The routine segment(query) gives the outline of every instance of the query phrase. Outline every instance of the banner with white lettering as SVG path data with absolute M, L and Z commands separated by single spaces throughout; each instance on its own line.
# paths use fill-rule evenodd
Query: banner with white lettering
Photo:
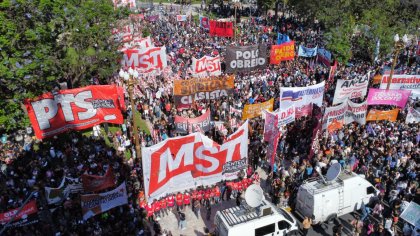
M 280 98 L 281 100 L 280 105 L 280 109 L 284 110 L 293 105 L 294 105 L 296 109 L 301 109 L 310 104 L 315 104 L 320 107 L 322 107 L 324 93 L 325 85 L 325 81 L 318 84 L 306 87 L 280 87 Z
M 348 124 L 354 122 L 352 121 L 359 123 L 360 125 L 364 125 L 366 123 L 367 107 L 368 109 L 367 101 L 363 102 L 359 104 L 349 101 L 348 102 L 348 106 L 347 110 L 345 114 L 345 124 Z
M 267 64 L 267 46 L 263 44 L 258 45 L 244 46 L 228 46 L 226 49 L 226 55 L 225 59 L 226 63 L 226 72 L 230 73 L 237 72 L 248 72 L 257 69 L 264 68 Z
M 166 47 L 150 47 L 149 48 L 129 49 L 124 51 L 123 59 L 121 61 L 121 67 L 130 67 L 134 69 L 138 69 L 142 73 L 150 73 L 156 71 L 161 72 L 167 65 Z
M 352 99 L 366 96 L 369 80 L 369 73 L 366 75 L 361 77 L 348 80 L 341 79 L 337 80 L 335 92 L 333 101 L 333 105 L 334 105 L 345 102 L 348 99 Z
M 408 74 L 398 75 L 394 74 L 389 89 L 394 89 L 399 90 L 397 89 L 414 90 L 420 90 L 420 75 L 406 75 Z M 383 75 L 381 82 L 380 89 L 386 89 L 389 79 L 390 75 Z
M 239 171 L 247 168 L 248 148 L 248 121 L 246 121 L 236 132 L 229 136 L 221 146 L 201 133 L 194 133 L 186 136 L 171 138 L 150 147 L 142 147 L 142 153 L 143 175 L 145 191 L 149 203 L 168 194 L 202 186 L 208 186 L 224 180 L 229 180 L 236 179 Z
M 124 98 L 121 98 L 118 92 L 118 88 L 114 85 L 94 85 L 81 88 L 66 90 L 61 90 L 56 93 L 46 93 L 34 99 L 27 99 L 24 103 L 28 112 L 28 115 L 37 138 L 41 139 L 55 135 L 70 130 L 81 130 L 92 127 L 103 122 L 118 124 L 123 124 L 123 117 L 121 111 L 124 104 Z
M 19 208 L 16 208 L 3 213 L 0 213 L 0 224 L 4 225 L 8 223 L 14 217 L 15 217 L 9 226 L 10 228 L 21 227 L 28 225 L 33 224 L 38 222 L 38 209 L 36 204 L 36 200 L 31 200 L 31 201 L 24 205 L 20 211 L 18 214 L 18 212 Z
M 398 90 L 388 89 L 390 90 L 382 89 L 377 89 L 371 88 L 370 87 L 368 96 L 367 101 L 369 105 L 392 105 L 404 108 L 407 102 L 411 92 L 410 90 Z
M 331 107 L 327 107 L 325 110 L 323 120 L 323 124 L 322 129 L 325 130 L 327 129 L 330 124 L 330 123 L 335 122 L 344 125 L 345 119 L 345 115 L 347 110 L 348 104 L 346 103 L 342 103 L 342 104 L 335 106 Z
M 301 57 L 313 57 L 317 55 L 317 51 L 318 49 L 317 47 L 313 48 L 308 48 L 301 45 L 300 44 L 298 51 L 298 56 Z
M 96 215 L 100 214 L 109 210 L 115 207 L 127 204 L 128 202 L 126 186 L 125 182 L 124 182 L 115 189 L 107 192 L 97 194 L 93 194 L 81 195 L 81 205 L 82 209 L 83 219 L 86 220 Z
M 193 57 L 191 66 L 192 72 L 193 77 L 202 77 L 213 76 L 217 76 L 221 75 L 221 71 L 220 58 L 219 56 L 215 57 L 205 56 L 203 58 L 197 59 Z
M 192 130 L 193 132 L 195 126 L 199 126 L 202 131 L 206 132 L 210 130 L 211 126 L 211 124 L 210 109 L 207 109 L 206 113 L 198 117 L 194 118 L 185 118 L 181 116 L 175 116 L 175 120 L 174 122 L 176 127 L 176 131 L 179 133 L 192 133 Z

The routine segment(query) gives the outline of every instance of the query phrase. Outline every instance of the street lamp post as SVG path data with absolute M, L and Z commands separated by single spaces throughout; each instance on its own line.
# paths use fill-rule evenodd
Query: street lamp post
M 393 54 L 394 54 L 393 62 L 391 68 L 390 75 L 388 81 L 386 90 L 389 90 L 394 72 L 395 67 L 397 62 L 400 51 L 404 49 L 408 42 L 408 38 L 407 35 L 404 35 L 402 39 L 400 39 L 398 34 L 397 33 L 394 37 L 394 42 L 395 42 L 394 46 L 394 50 Z
M 134 100 L 133 95 L 135 80 L 137 80 L 139 76 L 138 72 L 137 71 L 132 69 L 133 68 L 129 68 L 128 72 L 121 69 L 119 73 L 120 77 L 122 77 L 124 80 L 128 88 L 129 97 L 131 106 L 132 118 L 133 132 L 134 144 L 135 142 L 136 155 L 135 157 L 139 159 L 141 162 L 141 148 L 139 140 L 138 130 L 137 129 L 138 125 L 136 120 L 135 117 L 136 112 Z
M 237 28 L 236 30 L 237 20 L 237 7 L 239 6 L 237 6 L 239 2 L 239 0 L 233 0 L 234 6 L 234 11 L 235 9 L 234 16 L 234 40 L 236 43 L 236 36 Z

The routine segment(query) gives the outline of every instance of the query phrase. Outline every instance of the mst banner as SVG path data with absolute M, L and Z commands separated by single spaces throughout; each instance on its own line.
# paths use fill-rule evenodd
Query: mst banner
M 179 133 L 191 133 L 194 131 L 192 130 L 197 130 L 197 125 L 199 128 L 199 130 L 201 130 L 205 132 L 209 131 L 211 127 L 211 124 L 210 109 L 207 109 L 206 113 L 199 117 L 193 118 L 186 118 L 179 116 L 175 116 L 175 120 L 176 130 Z
M 345 102 L 347 98 L 348 99 L 352 99 L 366 96 L 368 84 L 369 82 L 369 74 L 359 78 L 355 78 L 350 80 L 346 80 L 342 79 L 337 80 L 336 88 L 333 101 L 333 105 L 334 105 Z
M 181 137 L 170 138 L 153 146 L 142 148 L 142 158 L 145 192 L 148 202 L 153 202 L 153 200 L 165 196 L 170 193 L 181 191 L 199 186 L 211 185 L 224 180 L 236 179 L 239 171 L 247 168 L 248 140 L 248 122 L 244 122 L 244 124 L 221 145 L 213 141 L 206 136 L 200 133 L 196 133 Z
M 138 69 L 142 73 L 150 73 L 156 71 L 160 71 L 164 69 L 167 65 L 166 48 L 164 47 L 148 47 L 150 48 L 132 49 L 128 49 L 124 51 L 123 59 L 121 61 L 121 67 L 130 67 L 134 69 Z
M 278 64 L 282 61 L 291 60 L 293 60 L 295 56 L 295 43 L 294 41 L 290 41 L 279 45 L 273 45 L 271 46 L 270 57 L 270 64 Z
M 389 89 L 395 89 L 416 90 L 420 89 L 420 75 L 409 75 L 405 74 L 401 75 L 395 75 L 394 73 Z M 387 84 L 389 80 L 389 74 L 385 75 L 383 75 L 381 82 L 380 89 L 385 89 L 387 88 Z
M 126 187 L 125 181 L 115 189 L 111 191 L 98 194 L 93 194 L 81 195 L 81 205 L 82 209 L 83 219 L 86 220 L 96 215 L 107 211 L 115 207 L 123 205 L 128 203 Z
M 266 45 L 260 44 L 261 45 L 241 46 L 228 46 L 226 49 L 226 55 L 225 59 L 226 63 L 226 72 L 230 73 L 237 72 L 248 72 L 257 69 L 264 68 L 267 63 L 267 58 Z
M 224 96 L 232 96 L 234 88 L 234 76 L 230 76 L 228 77 L 211 79 L 211 78 L 196 79 L 184 80 L 174 80 L 174 85 L 173 89 L 175 104 L 182 107 L 189 106 L 195 101 L 206 99 L 208 100 L 213 99 L 218 99 Z
M 197 59 L 193 57 L 192 62 L 191 68 L 193 77 L 217 76 L 221 75 L 221 71 L 220 58 L 219 56 L 215 57 L 205 56 L 203 58 Z
M 123 117 L 120 109 L 124 106 L 124 98 L 119 96 L 117 87 L 113 85 L 96 85 L 81 88 L 66 90 L 59 90 L 56 94 L 46 93 L 32 100 L 27 99 L 24 103 L 37 138 L 41 139 L 52 136 L 70 130 L 81 130 L 92 127 L 103 122 L 119 124 L 123 124 Z
M 85 192 L 97 192 L 107 188 L 114 187 L 115 185 L 115 177 L 114 175 L 111 167 L 109 167 L 106 172 L 104 176 L 92 175 L 86 174 L 82 174 L 81 178 L 82 180 L 83 188 Z
M 13 222 L 8 226 L 13 228 L 16 227 L 22 227 L 28 225 L 33 224 L 38 222 L 38 216 L 37 214 L 38 210 L 36 204 L 36 200 L 32 200 L 22 207 L 22 210 L 17 214 L 18 211 L 20 207 L 18 208 L 13 209 L 4 213 L 0 213 L 0 224 L 4 225 L 4 224 L 8 223 L 15 215 L 14 221 L 13 219 Z
M 388 89 L 390 90 L 378 89 L 371 88 L 370 87 L 368 96 L 367 101 L 369 105 L 392 105 L 404 108 L 406 104 L 411 93 L 411 91 L 409 90 L 396 90 Z
M 271 99 L 265 102 L 256 104 L 246 104 L 244 107 L 242 114 L 242 120 L 244 120 L 254 118 L 260 116 L 264 110 L 273 111 L 274 102 L 274 98 Z
M 366 121 L 372 121 L 387 120 L 393 122 L 395 122 L 397 118 L 399 111 L 399 109 L 397 108 L 395 109 L 386 111 L 376 110 L 374 109 L 370 110 L 366 118 Z
M 222 21 L 210 20 L 210 23 L 209 32 L 211 36 L 228 37 L 233 37 L 234 35 L 233 26 L 233 22 L 226 22 Z
M 281 100 L 280 105 L 280 109 L 284 110 L 293 105 L 294 105 L 296 109 L 303 109 L 310 104 L 315 104 L 320 107 L 322 107 L 323 98 L 325 85 L 325 81 L 318 84 L 306 87 L 280 87 L 280 98 Z

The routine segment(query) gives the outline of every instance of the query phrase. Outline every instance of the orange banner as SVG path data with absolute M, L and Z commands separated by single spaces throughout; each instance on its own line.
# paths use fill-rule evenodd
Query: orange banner
M 211 78 L 194 79 L 186 80 L 173 80 L 174 84 L 173 89 L 174 95 L 181 95 L 179 96 L 191 95 L 200 92 L 211 92 L 216 90 L 227 89 L 234 89 L 234 76 L 230 76 L 226 78 L 215 78 L 217 79 Z
M 291 60 L 293 60 L 295 55 L 295 45 L 294 41 L 290 41 L 279 45 L 274 45 L 271 47 L 270 58 L 270 64 L 278 64 L 282 61 Z
M 397 108 L 392 110 L 386 111 L 375 110 L 375 109 L 370 110 L 366 118 L 367 121 L 372 121 L 387 120 L 393 122 L 395 122 L 397 118 L 399 111 L 399 109 Z
M 242 120 L 244 120 L 260 116 L 263 110 L 269 110 L 270 112 L 273 111 L 274 100 L 273 98 L 263 103 L 251 104 L 246 104 L 244 107 L 242 114 Z
M 372 83 L 373 85 L 378 84 L 382 83 L 381 82 L 382 76 L 381 74 L 378 74 L 374 76 Z

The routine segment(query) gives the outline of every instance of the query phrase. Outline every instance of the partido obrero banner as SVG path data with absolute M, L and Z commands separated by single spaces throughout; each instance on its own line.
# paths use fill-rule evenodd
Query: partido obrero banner
M 221 71 L 220 58 L 219 56 L 215 57 L 205 56 L 203 58 L 197 59 L 193 57 L 192 62 L 191 69 L 192 67 L 192 75 L 195 77 L 217 76 L 221 75 Z
M 195 118 L 186 118 L 179 116 L 175 116 L 175 121 L 176 131 L 180 133 L 191 133 L 197 130 L 201 130 L 205 132 L 209 131 L 211 127 L 211 123 L 210 110 L 208 109 L 205 114 L 199 117 Z
M 128 202 L 126 187 L 125 181 L 114 190 L 102 193 L 97 194 L 93 194 L 81 195 L 81 205 L 82 209 L 83 219 L 86 220 L 94 216 L 107 211 L 115 207 L 127 204 Z
M 213 79 L 209 78 L 198 79 L 182 80 L 174 80 L 174 85 L 173 89 L 174 99 L 177 106 L 182 107 L 189 106 L 195 101 L 203 100 L 218 99 L 222 97 L 227 97 L 233 95 L 234 85 L 234 76 L 230 76 L 223 78 L 217 78 Z
M 323 98 L 325 85 L 325 81 L 318 84 L 306 87 L 280 87 L 280 98 L 281 100 L 280 105 L 280 109 L 284 110 L 293 105 L 294 105 L 296 109 L 302 109 L 306 107 L 311 104 L 315 104 L 320 107 L 322 107 Z
M 291 60 L 293 60 L 295 55 L 295 43 L 294 41 L 290 41 L 279 45 L 273 45 L 271 46 L 270 59 L 270 64 L 278 64 L 282 61 Z
M 178 192 L 187 189 L 211 185 L 224 180 L 236 179 L 239 171 L 245 169 L 247 165 L 248 149 L 248 122 L 245 122 L 236 132 L 229 136 L 221 146 L 201 133 L 196 133 L 181 137 L 177 137 L 168 139 L 151 147 L 146 147 L 142 148 L 142 158 L 145 192 L 148 202 L 153 202 L 153 200 L 165 196 L 170 193 Z
M 367 101 L 369 105 L 392 105 L 404 108 L 406 104 L 411 93 L 411 91 L 409 90 L 390 90 L 392 89 L 387 90 L 370 88 L 368 96 Z
M 82 130 L 104 122 L 118 124 L 123 124 L 123 118 L 121 110 L 124 106 L 124 99 L 122 93 L 117 90 L 121 89 L 113 85 L 97 85 L 88 87 L 66 90 L 61 90 L 54 94 L 50 93 L 46 93 L 35 99 L 25 101 L 25 105 L 37 139 L 42 139 L 48 137 L 70 130 Z
M 405 74 L 401 75 L 393 75 L 389 90 L 390 89 L 394 89 L 399 90 L 397 89 L 412 90 L 419 90 L 420 88 L 420 75 L 410 75 Z M 380 89 L 386 89 L 389 79 L 390 75 L 383 75 L 381 82 Z
M 368 84 L 369 82 L 369 74 L 359 78 L 355 78 L 350 80 L 345 80 L 341 79 L 337 80 L 336 88 L 333 101 L 333 105 L 335 105 L 343 102 L 347 100 L 348 99 L 352 99 L 366 96 Z
M 267 54 L 266 49 L 267 51 L 266 45 L 260 44 L 261 45 L 241 46 L 231 46 L 227 47 L 226 55 L 225 59 L 226 61 L 226 72 L 230 73 L 237 72 L 248 72 L 257 69 L 264 68 L 267 63 Z
M 130 49 L 124 51 L 123 59 L 121 61 L 121 67 L 130 67 L 134 69 L 138 69 L 142 73 L 149 73 L 155 71 L 160 71 L 164 69 L 167 65 L 166 48 L 164 47 L 148 47 L 150 48 Z

